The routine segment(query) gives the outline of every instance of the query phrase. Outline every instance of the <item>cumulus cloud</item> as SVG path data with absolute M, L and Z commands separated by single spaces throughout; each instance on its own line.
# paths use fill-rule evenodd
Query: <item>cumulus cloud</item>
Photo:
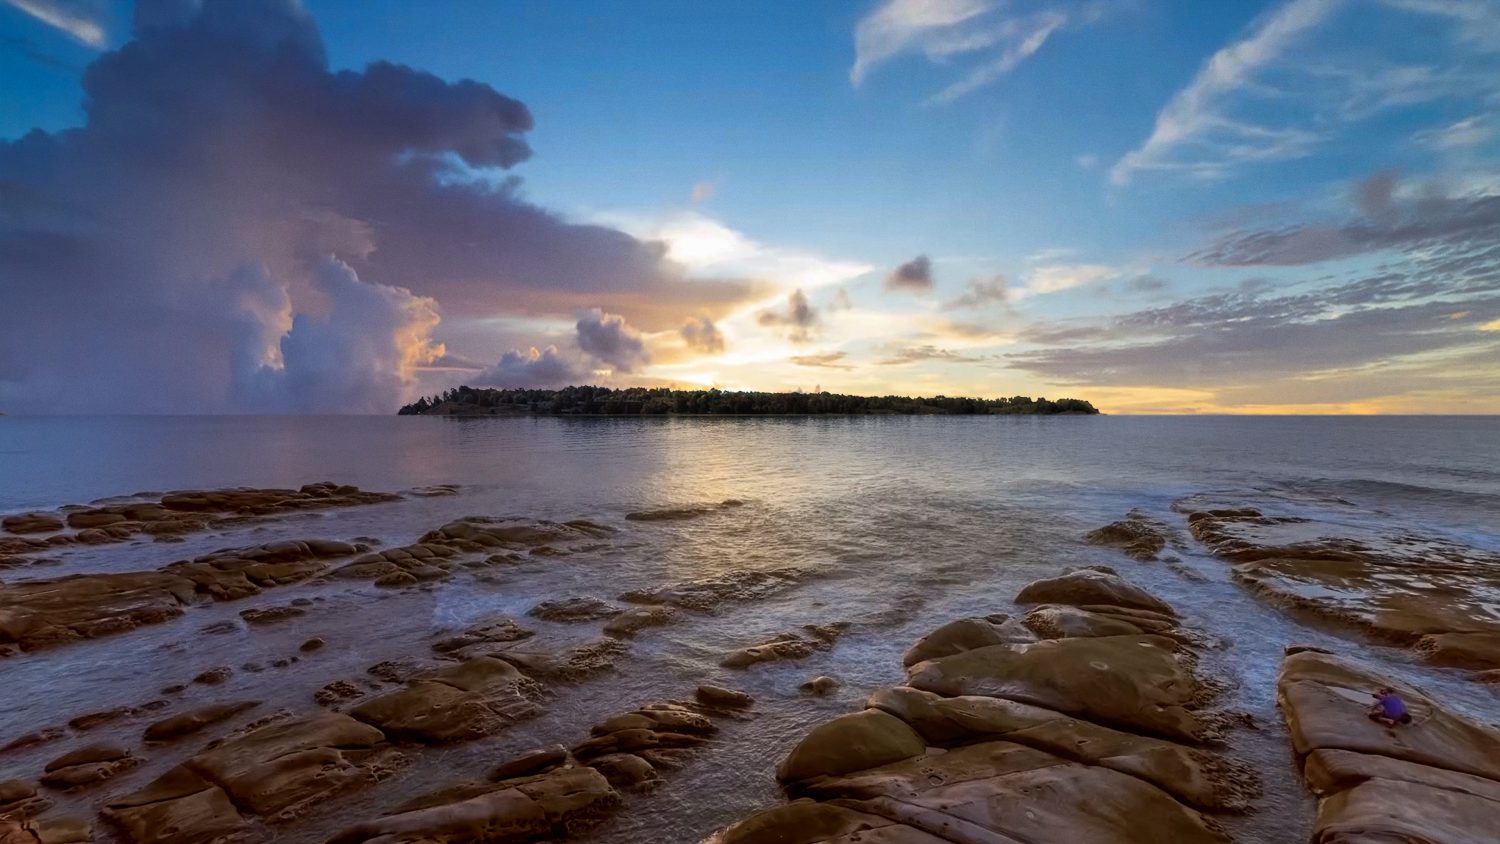
M 354 308 L 354 296 L 334 297 L 321 269 L 333 254 L 361 284 L 438 302 L 445 314 L 558 318 L 597 306 L 647 331 L 677 328 L 686 314 L 720 315 L 748 299 L 753 286 L 738 280 L 689 278 L 664 247 L 604 226 L 573 224 L 520 199 L 518 181 L 505 172 L 529 157 L 527 106 L 479 82 L 446 80 L 386 61 L 358 70 L 330 71 L 316 26 L 296 0 L 206 0 L 194 3 L 138 4 L 134 39 L 90 64 L 83 76 L 86 123 L 73 130 L 31 133 L 0 145 L 0 278 L 5 278 L 6 302 L 0 309 L 0 405 L 38 412 L 98 409 L 146 412 L 205 412 L 281 408 L 282 393 L 251 392 L 247 379 L 235 378 L 244 334 L 239 268 L 253 265 L 285 293 L 286 328 L 340 323 L 336 308 Z
M 818 312 L 810 303 L 804 292 L 798 289 L 789 296 L 784 310 L 765 310 L 757 315 L 757 324 L 767 327 L 784 327 L 788 329 L 787 337 L 794 342 L 804 343 L 812 340 L 820 324 L 820 318 Z
M 600 309 L 594 308 L 579 315 L 576 327 L 579 348 L 619 373 L 635 372 L 651 361 L 642 334 L 627 324 L 623 316 L 605 313 Z
M 722 333 L 712 320 L 704 316 L 689 317 L 679 332 L 689 349 L 708 354 L 721 354 L 725 349 L 725 340 Z
M 1084 3 L 1070 10 L 1045 8 L 1028 14 L 1007 14 L 1005 4 L 988 0 L 887 0 L 857 23 L 854 35 L 856 56 L 849 73 L 851 84 L 858 87 L 876 67 L 906 53 L 920 53 L 933 63 L 947 65 L 964 56 L 973 61 L 960 78 L 930 97 L 929 103 L 948 103 L 996 81 L 1037 52 L 1054 32 L 1068 24 L 1088 24 L 1100 18 L 1106 6 L 1098 3 Z
M 326 314 L 293 313 L 285 288 L 275 284 L 260 268 L 238 273 L 235 278 L 241 289 L 241 313 L 247 318 L 246 343 L 237 348 L 239 398 L 250 410 L 304 413 L 388 413 L 410 390 L 416 368 L 432 363 L 445 353 L 444 347 L 431 341 L 431 332 L 440 321 L 434 301 L 404 289 L 362 282 L 348 265 L 330 258 L 317 265 L 312 277 L 312 288 L 326 299 Z
M 104 25 L 106 10 L 103 3 L 98 0 L 4 0 L 7 4 L 95 49 L 102 48 L 105 44 L 107 36 Z
M 1208 180 L 1224 178 L 1246 165 L 1305 157 L 1349 125 L 1388 110 L 1446 99 L 1482 101 L 1492 95 L 1497 51 L 1475 32 L 1500 33 L 1500 10 L 1486 0 L 1381 0 L 1375 3 L 1352 3 L 1345 0 L 1287 0 L 1251 24 L 1237 39 L 1211 55 L 1192 80 L 1161 108 L 1149 137 L 1118 160 L 1109 173 L 1112 184 L 1123 187 L 1145 172 L 1177 173 Z M 1450 38 L 1413 39 L 1399 61 L 1366 51 L 1349 51 L 1321 38 L 1362 25 L 1356 16 L 1387 19 L 1388 25 L 1449 32 Z M 1454 137 L 1462 139 L 1467 129 L 1460 126 Z
M 522 388 L 537 389 L 557 388 L 576 383 L 589 374 L 586 368 L 567 358 L 552 344 L 542 349 L 531 347 L 527 351 L 515 350 L 506 352 L 497 364 L 466 380 L 474 386 L 518 389 Z
M 1006 302 L 1010 295 L 1008 279 L 1002 273 L 987 277 L 971 279 L 967 284 L 964 292 L 943 304 L 944 309 L 951 310 L 985 307 L 989 305 Z
M 931 292 L 934 284 L 930 259 L 925 255 L 920 255 L 915 258 L 899 266 L 886 276 L 882 284 L 886 291 L 901 291 L 919 293 Z

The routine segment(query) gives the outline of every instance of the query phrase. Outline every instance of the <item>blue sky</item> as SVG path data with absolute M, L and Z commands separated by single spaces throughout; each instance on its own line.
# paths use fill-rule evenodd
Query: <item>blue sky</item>
M 570 222 L 597 224 L 667 244 L 688 278 L 743 278 L 748 290 L 731 308 L 684 302 L 680 316 L 631 310 L 626 301 L 500 297 L 478 305 L 414 274 L 380 281 L 432 300 L 441 317 L 428 340 L 447 351 L 398 374 L 409 391 L 480 378 L 521 380 L 549 346 L 592 380 L 861 391 L 1077 394 L 1124 412 L 1497 412 L 1497 258 L 1484 249 L 1500 240 L 1490 201 L 1500 190 L 1500 4 L 1489 0 L 1096 0 L 899 0 L 835 3 L 443 2 L 308 0 L 294 14 L 320 35 L 329 70 L 361 72 L 370 62 L 397 62 L 451 82 L 470 78 L 526 105 L 535 122 L 523 135 L 533 154 L 513 167 L 463 166 L 445 178 L 491 183 L 519 176 L 518 197 Z M 9 0 L 0 6 L 1 139 L 85 125 L 83 70 L 141 30 L 130 3 Z M 585 315 L 593 310 L 644 351 L 623 368 L 580 347 Z M 731 342 L 694 350 L 668 322 L 708 317 Z M 277 278 L 297 314 L 310 282 Z M 908 285 L 889 282 L 892 272 L 923 255 Z M 1470 263 L 1433 268 L 1435 256 L 1459 253 Z M 795 294 L 806 299 L 808 324 L 794 325 Z M 337 254 L 362 278 L 381 269 Z M 1394 267 L 1406 287 L 1380 288 Z M 1422 320 L 1461 313 L 1437 329 Z

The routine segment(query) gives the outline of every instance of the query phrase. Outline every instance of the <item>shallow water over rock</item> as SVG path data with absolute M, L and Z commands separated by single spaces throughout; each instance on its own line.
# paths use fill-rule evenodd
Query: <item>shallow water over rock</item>
M 511 656 L 535 677 L 534 714 L 483 720 L 483 734 L 443 743 L 398 741 L 404 765 L 306 808 L 273 829 L 278 841 L 319 841 L 461 779 L 483 780 L 496 765 L 545 745 L 577 746 L 606 718 L 655 702 L 686 700 L 702 682 L 747 691 L 756 699 L 749 718 L 723 720 L 715 737 L 650 792 L 631 792 L 587 840 L 694 842 L 755 810 L 784 802 L 773 771 L 812 726 L 860 709 L 873 690 L 906 681 L 901 657 L 918 639 L 952 620 L 1006 613 L 1017 623 L 1033 608 L 1011 601 L 1023 585 L 1076 565 L 1109 565 L 1176 608 L 1183 627 L 1205 637 L 1199 671 L 1226 684 L 1218 705 L 1246 716 L 1228 737 L 1233 757 L 1260 773 L 1264 789 L 1250 814 L 1224 822 L 1239 842 L 1304 841 L 1315 806 L 1301 781 L 1274 696 L 1284 644 L 1317 643 L 1373 663 L 1471 718 L 1495 718 L 1494 690 L 1340 626 L 1284 612 L 1236 582 L 1231 564 L 1188 535 L 1187 511 L 1241 505 L 1324 524 L 1355 525 L 1362 541 L 1414 534 L 1490 556 L 1500 551 L 1500 432 L 1491 420 L 1018 418 L 677 420 L 405 419 L 0 419 L 0 514 L 41 512 L 143 489 L 292 487 L 324 479 L 402 498 L 203 528 L 168 544 L 143 533 L 118 542 L 51 549 L 45 562 L 0 569 L 1 589 L 74 574 L 146 572 L 227 549 L 314 538 L 368 546 L 368 554 L 419 546 L 435 530 L 476 517 L 498 524 L 566 525 L 580 519 L 603 530 L 471 550 L 404 568 L 411 580 L 331 575 L 360 556 L 332 557 L 306 577 L 227 600 L 188 595 L 175 614 L 117 633 L 35 649 L 0 660 L 0 744 L 55 727 L 58 737 L 0 753 L 0 779 L 38 780 L 48 762 L 87 744 L 121 744 L 143 761 L 97 785 L 66 792 L 42 788 L 54 814 L 92 816 L 109 797 L 133 793 L 231 731 L 286 710 L 286 720 L 350 711 L 459 660 Z M 538 618 L 536 606 L 592 597 L 620 610 L 670 606 L 672 622 L 608 637 L 609 618 Z M 1136 511 L 1176 532 L 1153 561 L 1140 561 L 1085 536 Z M 725 655 L 816 624 L 849 627 L 801 657 L 723 668 Z M 144 744 L 147 727 L 205 706 L 261 701 L 186 736 Z M 314 695 L 337 681 L 360 693 L 322 706 Z M 800 685 L 823 674 L 841 684 L 822 697 L 801 693 Z M 630 513 L 692 510 L 692 518 L 628 519 Z M 219 684 L 192 681 L 222 668 Z

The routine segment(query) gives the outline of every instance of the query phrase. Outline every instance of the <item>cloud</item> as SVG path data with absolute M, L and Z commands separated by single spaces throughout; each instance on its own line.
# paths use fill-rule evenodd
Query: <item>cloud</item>
M 1298 266 L 1381 252 L 1425 252 L 1446 262 L 1441 266 L 1464 267 L 1477 272 L 1500 271 L 1500 194 L 1446 196 L 1430 185 L 1413 198 L 1397 201 L 1398 181 L 1393 173 L 1379 173 L 1354 190 L 1356 215 L 1337 222 L 1300 222 L 1273 228 L 1236 229 L 1219 236 L 1210 244 L 1186 256 L 1186 260 L 1204 266 Z
M 1059 292 L 1116 277 L 1120 273 L 1117 268 L 1105 265 L 1093 264 L 1045 264 L 1034 267 L 1028 274 L 1024 287 L 1013 292 L 1016 298 Z
M 93 48 L 98 49 L 104 47 L 107 37 L 103 23 L 106 11 L 102 3 L 89 0 L 4 0 L 7 4 Z
M 1214 53 L 1185 88 L 1175 94 L 1158 115 L 1152 132 L 1141 146 L 1122 157 L 1111 170 L 1111 182 L 1124 186 L 1138 171 L 1184 169 L 1199 175 L 1215 175 L 1238 161 L 1298 157 L 1317 139 L 1315 133 L 1293 128 L 1275 129 L 1236 120 L 1226 115 L 1223 99 L 1247 85 L 1259 71 L 1277 61 L 1311 30 L 1325 21 L 1337 8 L 1341 0 L 1291 0 L 1253 24 L 1246 36 Z M 1208 148 L 1219 155 L 1179 158 L 1183 150 L 1194 151 Z
M 332 297 L 322 267 L 331 254 L 372 290 L 402 290 L 466 321 L 497 317 L 559 319 L 596 306 L 645 331 L 675 330 L 690 313 L 715 318 L 763 295 L 763 285 L 732 278 L 691 278 L 663 246 L 606 226 L 573 223 L 523 200 L 511 169 L 528 158 L 532 116 L 524 104 L 476 81 L 448 81 L 405 66 L 378 61 L 360 70 L 330 71 L 315 23 L 295 0 L 205 0 L 200 4 L 138 4 L 134 39 L 94 61 L 83 74 L 85 125 L 0 142 L 0 264 L 6 300 L 0 311 L 0 407 L 48 411 L 211 412 L 282 409 L 292 405 L 286 391 L 256 392 L 237 373 L 244 329 L 237 273 L 251 265 L 285 293 L 286 331 L 343 323 L 336 309 L 356 307 L 358 296 Z M 377 358 L 392 369 L 381 385 L 405 383 L 395 357 Z
M 902 365 L 931 361 L 952 362 L 973 362 L 980 359 L 931 345 L 924 345 L 898 349 L 876 363 L 883 366 Z
M 840 283 L 871 272 L 874 268 L 866 263 L 831 259 L 807 252 L 764 244 L 700 212 L 686 212 L 659 218 L 617 213 L 598 214 L 597 220 L 617 227 L 642 239 L 664 244 L 668 260 L 687 268 L 694 276 L 726 275 L 745 278 L 773 280 L 776 287 L 811 289 Z M 739 289 L 749 298 L 761 297 L 774 283 L 767 281 L 762 283 L 739 282 Z
M 1422 130 L 1414 134 L 1414 140 L 1418 143 L 1436 150 L 1468 149 L 1480 146 L 1500 136 L 1490 115 L 1474 115 L 1442 127 Z
M 606 314 L 597 307 L 579 315 L 576 325 L 578 346 L 581 350 L 599 360 L 617 372 L 626 373 L 635 372 L 651 361 L 640 332 L 628 325 L 622 315 Z
M 717 192 L 717 184 L 712 181 L 700 181 L 693 185 L 691 191 L 691 200 L 695 203 L 700 203 L 705 202 L 712 198 Z
M 840 287 L 835 292 L 834 296 L 827 306 L 827 311 L 834 312 L 853 309 L 853 304 L 846 288 Z
M 725 349 L 725 340 L 722 333 L 711 319 L 703 316 L 689 317 L 679 331 L 684 341 L 690 349 L 707 354 L 722 354 Z
M 799 366 L 840 369 L 846 370 L 853 369 L 852 365 L 842 362 L 847 358 L 847 353 L 842 351 L 792 356 L 787 359 L 792 363 Z
M 1148 294 L 1162 292 L 1171 286 L 1168 280 L 1153 275 L 1140 275 L 1126 281 L 1123 286 L 1127 292 Z
M 987 0 L 887 0 L 856 24 L 854 36 L 856 57 L 849 74 L 851 85 L 859 87 L 876 67 L 907 53 L 920 53 L 933 63 L 947 65 L 959 56 L 978 59 L 961 77 L 932 96 L 928 103 L 949 103 L 996 81 L 1036 53 L 1054 32 L 1070 23 L 1085 24 L 1098 20 L 1106 6 L 1094 2 L 1081 5 L 1070 15 L 1060 9 L 1044 9 L 1029 14 L 1003 15 L 1004 4 Z
M 1498 50 L 1472 34 L 1477 31 L 1500 32 L 1500 8 L 1493 3 L 1458 0 L 1288 0 L 1253 22 L 1238 39 L 1218 50 L 1158 113 L 1152 132 L 1138 147 L 1122 156 L 1109 172 L 1112 184 L 1123 187 L 1145 172 L 1176 173 L 1203 180 L 1221 179 L 1248 165 L 1306 157 L 1352 124 L 1389 110 L 1442 100 L 1482 102 L 1492 95 Z M 1426 33 L 1447 31 L 1450 36 L 1409 39 L 1398 54 L 1351 49 L 1337 37 L 1370 24 Z
M 790 340 L 797 343 L 810 342 L 820 324 L 819 313 L 810 303 L 803 291 L 799 289 L 790 294 L 784 310 L 768 310 L 760 312 L 756 319 L 758 324 L 765 327 L 785 327 L 789 329 L 787 335 Z
M 1500 276 L 1492 272 L 1474 278 L 1442 267 L 1440 258 L 1399 271 L 1388 271 L 1317 289 L 1271 295 L 1260 285 L 1200 296 L 1095 322 L 1034 327 L 1022 337 L 1026 342 L 1059 346 L 1009 354 L 1005 359 L 1015 368 L 1064 383 L 1114 387 L 1198 388 L 1214 391 L 1222 400 L 1263 404 L 1284 388 L 1290 403 L 1329 402 L 1370 396 L 1339 392 L 1343 379 L 1362 379 L 1385 370 L 1405 373 L 1369 395 L 1395 395 L 1417 389 L 1409 379 L 1420 378 L 1463 381 L 1492 371 L 1500 340 L 1482 329 L 1500 315 Z M 1322 385 L 1316 389 L 1302 389 L 1312 381 Z
M 971 279 L 966 285 L 965 292 L 943 304 L 945 310 L 972 308 L 980 308 L 993 304 L 1006 302 L 1010 295 L 1008 279 L 1002 273 L 987 277 Z
M 1059 12 L 1043 12 L 1022 20 L 1009 21 L 1005 31 L 1007 44 L 997 56 L 970 70 L 965 77 L 941 90 L 930 99 L 930 103 L 949 103 L 996 81 L 1036 53 L 1053 33 L 1067 23 L 1067 16 Z
M 431 341 L 431 333 L 440 321 L 434 301 L 404 289 L 362 282 L 348 265 L 328 257 L 317 266 L 312 279 L 313 289 L 327 299 L 326 315 L 293 314 L 285 287 L 275 284 L 259 267 L 243 270 L 234 277 L 241 292 L 241 310 L 246 320 L 245 341 L 237 350 L 240 367 L 236 373 L 240 400 L 251 410 L 300 413 L 387 413 L 401 402 L 414 382 L 413 371 L 445 354 L 444 347 Z
M 526 351 L 514 350 L 505 353 L 497 364 L 466 380 L 472 385 L 515 389 L 524 388 L 546 389 L 570 385 L 584 379 L 589 373 L 586 368 L 564 357 L 554 344 L 540 350 L 533 346 Z
M 932 291 L 934 281 L 931 272 L 931 260 L 925 255 L 921 255 L 899 266 L 884 278 L 883 287 L 887 292 L 898 291 L 925 293 Z

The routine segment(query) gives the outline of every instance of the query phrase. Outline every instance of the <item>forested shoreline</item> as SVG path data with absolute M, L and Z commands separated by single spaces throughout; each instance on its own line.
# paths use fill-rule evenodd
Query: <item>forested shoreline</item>
M 571 386 L 556 390 L 476 388 L 461 386 L 401 407 L 398 415 L 447 415 L 470 416 L 528 414 L 584 415 L 1020 415 L 1099 414 L 1090 402 L 1074 398 L 1051 399 L 1022 396 L 994 398 L 955 397 L 862 396 L 828 393 L 691 390 L 634 387 L 618 389 L 595 386 Z

